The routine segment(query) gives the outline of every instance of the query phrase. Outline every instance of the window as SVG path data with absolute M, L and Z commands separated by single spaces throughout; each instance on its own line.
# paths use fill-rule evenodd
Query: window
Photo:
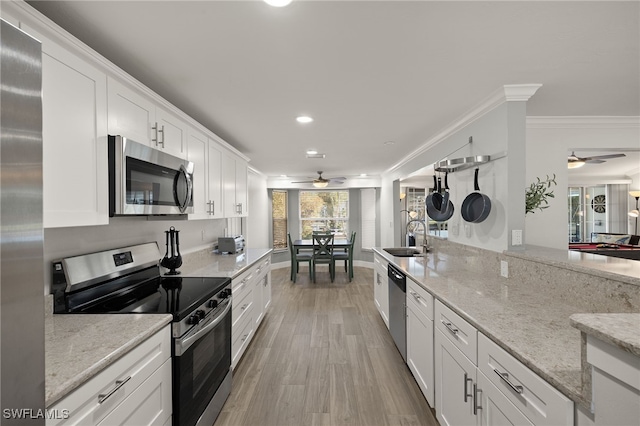
M 362 249 L 371 249 L 375 246 L 376 236 L 376 190 L 372 187 L 367 189 L 361 189 L 361 233 Z
M 280 191 L 274 190 L 272 193 L 272 212 L 273 244 L 273 249 L 286 249 L 288 244 L 287 237 L 287 231 L 288 227 L 287 220 L 287 191 Z
M 349 191 L 300 191 L 300 215 L 301 235 L 302 239 L 312 239 L 312 231 L 331 231 L 335 234 L 337 238 L 347 238 L 348 234 L 349 206 Z

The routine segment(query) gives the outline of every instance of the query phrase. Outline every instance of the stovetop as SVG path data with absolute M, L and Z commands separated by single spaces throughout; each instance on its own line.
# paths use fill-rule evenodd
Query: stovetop
M 66 313 L 82 313 L 86 314 L 99 313 L 165 313 L 172 314 L 174 322 L 181 321 L 204 303 L 210 300 L 219 300 L 230 296 L 230 290 L 221 295 L 220 294 L 231 282 L 229 278 L 201 277 L 168 277 L 150 277 L 110 293 L 100 296 L 87 289 L 75 295 L 68 295 Z

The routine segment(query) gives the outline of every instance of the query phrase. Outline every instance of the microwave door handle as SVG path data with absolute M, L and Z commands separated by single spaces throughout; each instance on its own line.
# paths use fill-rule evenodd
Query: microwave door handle
M 174 193 L 175 197 L 178 202 L 178 206 L 181 213 L 184 213 L 191 199 L 193 186 L 190 175 L 187 171 L 184 165 L 180 165 L 180 169 L 179 172 L 184 175 L 185 180 L 187 185 L 187 191 L 186 196 L 184 200 L 178 200 L 178 192 L 177 187 L 178 183 L 178 179 L 175 180 L 174 185 Z

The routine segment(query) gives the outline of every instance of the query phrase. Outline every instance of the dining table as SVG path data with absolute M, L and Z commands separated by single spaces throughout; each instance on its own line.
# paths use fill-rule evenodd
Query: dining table
M 297 252 L 301 249 L 313 249 L 313 239 L 298 239 L 293 241 L 293 247 Z M 350 247 L 351 241 L 345 238 L 340 238 L 338 239 L 334 239 L 333 245 L 334 249 L 338 248 L 338 249 Z

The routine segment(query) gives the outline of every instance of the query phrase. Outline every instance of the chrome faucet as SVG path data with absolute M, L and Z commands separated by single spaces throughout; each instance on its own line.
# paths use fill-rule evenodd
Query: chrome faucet
M 410 225 L 414 222 L 416 222 L 423 225 L 423 242 L 422 249 L 424 254 L 428 251 L 427 242 L 427 228 L 425 222 L 422 220 L 416 219 L 412 219 L 414 220 L 411 220 L 407 223 L 405 231 L 408 232 L 409 225 Z

